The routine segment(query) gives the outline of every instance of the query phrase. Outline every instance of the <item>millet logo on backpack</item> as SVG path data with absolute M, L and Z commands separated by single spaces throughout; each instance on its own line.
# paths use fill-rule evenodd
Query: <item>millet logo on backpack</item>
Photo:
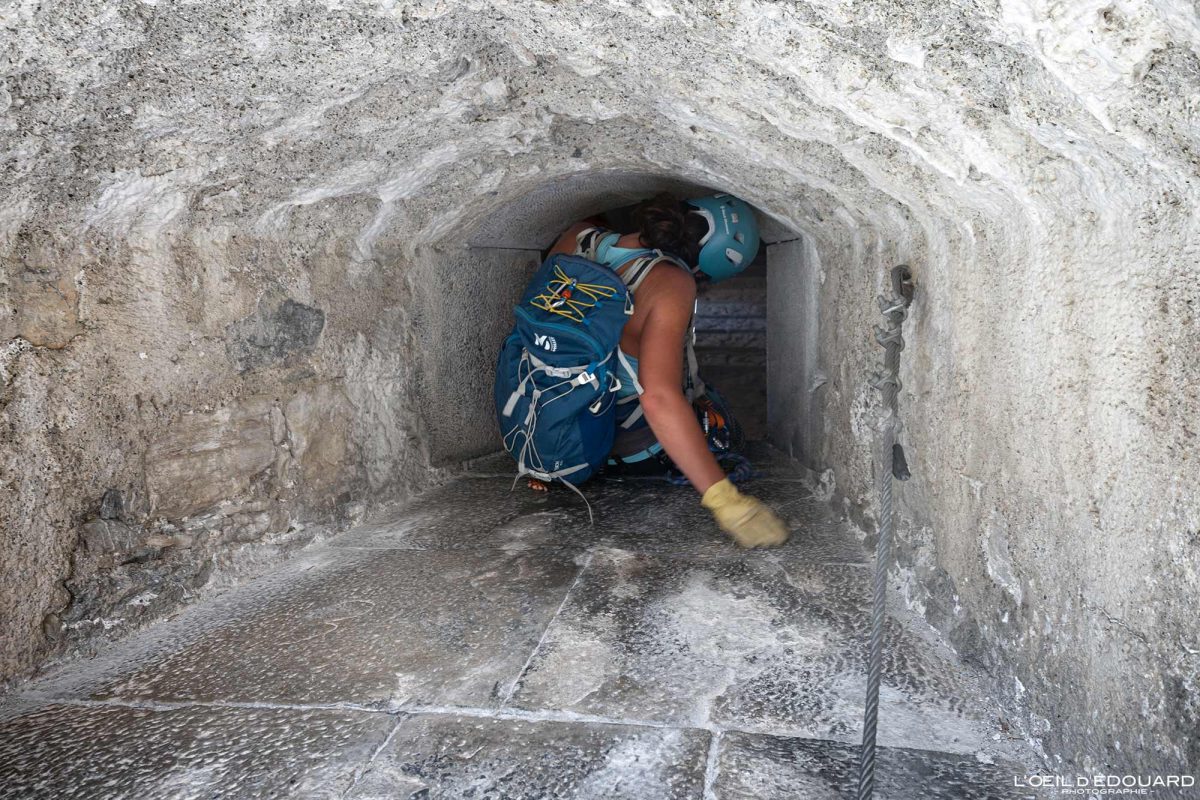
M 557 349 L 557 342 L 553 336 L 539 334 L 534 334 L 534 345 L 540 347 L 549 352 L 555 352 Z

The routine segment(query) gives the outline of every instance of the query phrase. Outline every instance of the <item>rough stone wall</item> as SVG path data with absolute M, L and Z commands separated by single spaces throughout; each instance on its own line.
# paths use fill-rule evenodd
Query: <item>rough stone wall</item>
M 406 388 L 413 366 L 401 353 L 412 346 L 409 294 L 400 265 L 387 281 L 380 272 L 347 286 L 345 242 L 315 217 L 289 227 L 286 246 L 212 228 L 182 232 L 144 249 L 96 231 L 56 232 L 54 248 L 5 259 L 12 304 L 23 308 L 22 289 L 40 291 L 44 275 L 65 275 L 78 289 L 69 308 L 35 326 L 19 323 L 6 336 L 2 463 L 5 483 L 2 606 L 5 629 L 3 658 L 6 673 L 20 672 L 55 645 L 99 631 L 117 632 L 172 608 L 208 581 L 214 567 L 246 565 L 310 540 L 319 526 L 344 524 L 360 515 L 369 500 L 395 496 L 427 481 L 417 410 Z M 24 222 L 9 238 L 15 251 L 45 235 L 36 219 Z
M 768 399 L 768 425 L 771 441 L 812 471 L 824 471 L 830 458 L 825 448 L 826 434 L 822 409 L 828 378 L 819 356 L 822 270 L 813 238 L 805 236 L 767 245 L 768 277 L 767 306 L 767 342 L 769 386 Z
M 417 294 L 413 322 L 422 343 L 412 351 L 416 358 L 416 389 L 428 454 L 433 465 L 446 466 L 499 449 L 499 433 L 492 409 L 496 361 L 499 345 L 513 328 L 512 310 L 540 261 L 538 251 L 456 248 L 447 252 L 429 253 L 414 272 L 412 283 Z
M 294 521 L 344 521 L 427 480 L 426 465 L 470 451 L 484 428 L 433 435 L 422 402 L 437 391 L 421 309 L 456 331 L 485 316 L 456 289 L 431 306 L 427 275 L 451 275 L 463 244 L 499 225 L 519 247 L 539 247 L 578 210 L 611 196 L 613 175 L 730 189 L 806 239 L 818 276 L 816 365 L 825 377 L 811 459 L 834 469 L 841 497 L 869 525 L 873 295 L 896 260 L 912 264 L 922 291 L 908 329 L 904 398 L 915 479 L 903 489 L 902 555 L 909 593 L 963 650 L 993 665 L 999 686 L 1030 706 L 1032 730 L 1049 752 L 1078 765 L 1170 769 L 1197 762 L 1200 508 L 1195 489 L 1198 347 L 1196 262 L 1200 22 L 1184 0 L 936 2 L 540 2 L 161 3 L 69 1 L 6 8 L 0 211 L 4 273 L 2 606 L 6 634 L 0 672 L 20 675 L 51 651 L 62 631 L 167 609 L 245 537 L 273 548 L 303 537 Z M 512 210 L 550 185 L 568 185 L 567 198 L 534 221 Z M 130 577 L 166 560 L 185 585 L 147 598 L 154 580 Z M 784 302 L 771 298 L 772 327 L 811 330 Z M 786 389 L 772 399 L 773 415 L 789 416 Z M 451 407 L 478 401 L 479 385 L 458 394 Z

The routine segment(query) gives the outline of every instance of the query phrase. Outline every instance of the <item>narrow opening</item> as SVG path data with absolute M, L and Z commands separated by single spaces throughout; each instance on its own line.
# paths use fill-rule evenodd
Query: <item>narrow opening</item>
M 488 211 L 465 238 L 468 255 L 463 257 L 462 239 L 448 237 L 438 249 L 433 281 L 439 286 L 455 285 L 464 267 L 471 273 L 470 292 L 453 290 L 441 297 L 430 297 L 427 323 L 434 339 L 462 340 L 463 331 L 474 331 L 475 345 L 463 349 L 475 362 L 465 367 L 436 357 L 427 359 L 423 376 L 427 427 L 433 463 L 446 466 L 496 451 L 499 437 L 491 421 L 494 356 L 512 324 L 512 311 L 528 279 L 560 232 L 581 219 L 598 218 L 611 230 L 633 231 L 632 212 L 640 201 L 663 190 L 684 198 L 717 193 L 721 189 L 667 176 L 621 173 L 601 173 L 558 180 Z M 815 297 L 797 305 L 797 292 L 814 292 L 815 287 L 789 273 L 804 269 L 800 234 L 756 210 L 763 241 L 753 262 L 735 278 L 700 288 L 695 319 L 695 348 L 702 375 L 728 400 L 748 440 L 770 442 L 815 467 L 819 459 L 815 423 L 793 420 L 794 409 L 816 410 L 814 403 L 793 396 L 813 380 L 797 380 L 794 366 L 770 357 L 773 347 L 792 357 L 799 337 L 815 335 L 815 317 L 802 321 L 796 307 L 815 307 Z M 770 301 L 774 284 L 786 293 L 786 300 Z M 457 306 L 472 309 L 472 320 L 464 320 Z M 812 352 L 813 343 L 800 347 Z M 802 369 L 815 368 L 804 361 Z

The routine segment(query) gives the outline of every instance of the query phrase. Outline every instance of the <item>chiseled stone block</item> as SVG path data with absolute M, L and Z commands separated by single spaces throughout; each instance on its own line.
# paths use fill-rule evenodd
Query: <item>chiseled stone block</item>
M 181 415 L 155 438 L 146 453 L 146 476 L 154 516 L 175 519 L 197 513 L 223 500 L 241 500 L 252 494 L 252 484 L 255 478 L 274 466 L 276 453 L 270 418 L 271 400 L 265 397 L 256 397 L 210 411 L 198 411 Z
M 349 797 L 353 800 L 388 800 L 412 797 L 445 798 L 574 798 L 578 800 L 701 800 L 710 735 L 707 731 L 561 721 L 534 721 L 478 717 L 417 715 L 403 721 L 389 745 L 377 757 Z
M 0 794 L 7 798 L 71 800 L 199 800 L 206 798 L 298 797 L 331 800 L 342 797 L 373 752 L 380 746 L 395 722 L 387 714 L 309 709 L 183 707 L 164 709 L 54 704 L 23 709 L 6 717 L 0 713 Z

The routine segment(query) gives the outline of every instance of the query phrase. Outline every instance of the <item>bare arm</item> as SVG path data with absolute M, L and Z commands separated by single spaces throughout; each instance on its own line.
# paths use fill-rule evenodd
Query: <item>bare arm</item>
M 639 343 L 639 381 L 644 389 L 641 401 L 643 412 L 653 432 L 675 464 L 701 494 L 726 476 L 710 451 L 694 412 L 682 390 L 682 354 L 695 296 L 694 280 L 681 270 L 660 266 L 653 271 L 639 291 L 638 301 L 647 303 L 651 309 L 642 330 Z

